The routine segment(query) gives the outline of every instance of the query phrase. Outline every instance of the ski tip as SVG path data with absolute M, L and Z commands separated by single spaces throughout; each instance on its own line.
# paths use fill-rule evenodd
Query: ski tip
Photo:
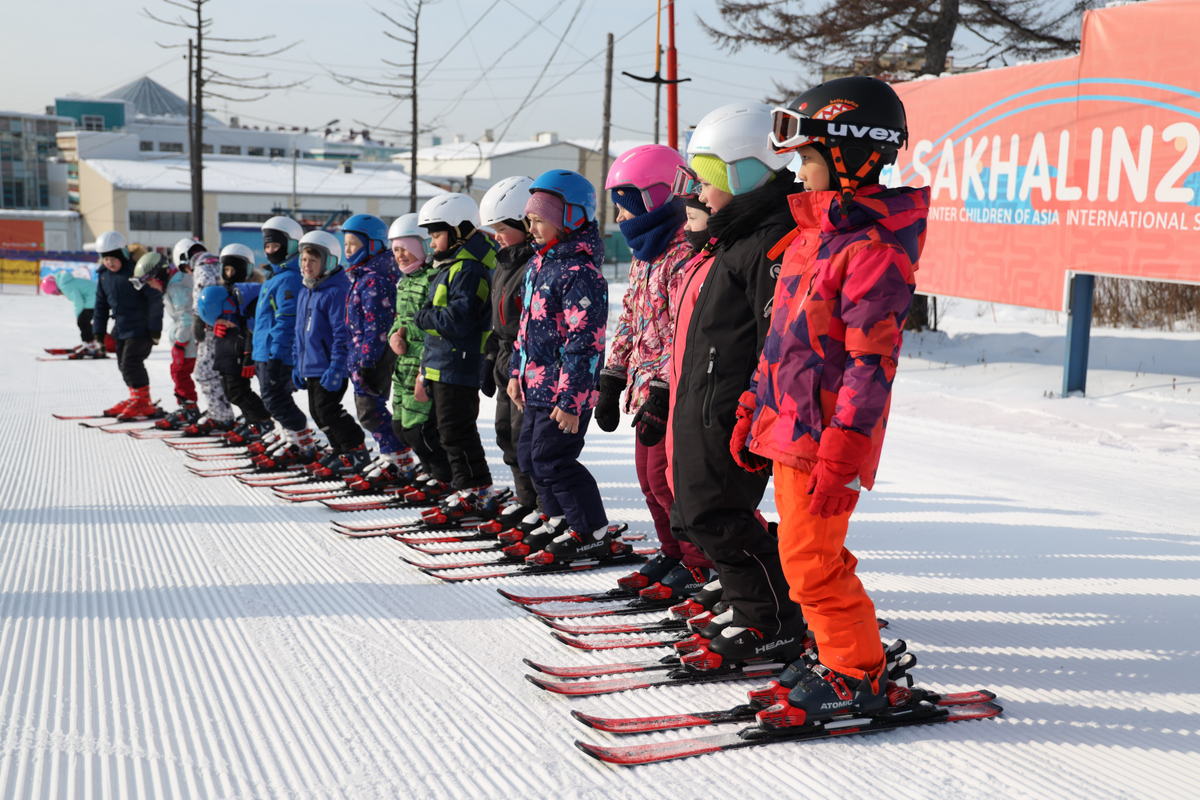
M 556 682 L 547 680 L 535 675 L 526 674 L 525 679 L 540 689 L 547 691 L 558 693 L 562 693 L 555 688 Z
M 577 739 L 574 743 L 575 747 L 587 755 L 599 761 L 609 763 L 603 756 L 604 748 Z
M 978 704 L 948 707 L 949 713 L 945 720 L 952 722 L 991 718 L 1000 715 L 1004 710 L 999 704 L 992 702 Z
M 877 625 L 879 629 L 889 628 L 889 622 L 886 620 L 881 618 L 877 618 Z
M 584 725 L 590 728 L 596 728 L 595 722 L 598 718 L 592 716 L 576 710 L 572 710 L 569 715 Z M 576 741 L 577 747 L 580 743 Z
M 549 667 L 535 662 L 528 658 L 523 658 L 522 661 L 525 665 L 538 672 L 545 673 L 549 670 Z

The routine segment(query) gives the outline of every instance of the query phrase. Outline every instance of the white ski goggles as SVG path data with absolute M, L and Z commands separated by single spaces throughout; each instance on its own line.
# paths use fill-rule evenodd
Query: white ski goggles
M 789 152 L 814 142 L 817 138 L 812 129 L 819 126 L 824 134 L 824 121 L 815 121 L 793 109 L 785 107 L 776 107 L 771 111 L 772 127 L 768 137 L 769 143 L 776 152 Z M 815 122 L 821 123 L 815 127 L 811 124 Z

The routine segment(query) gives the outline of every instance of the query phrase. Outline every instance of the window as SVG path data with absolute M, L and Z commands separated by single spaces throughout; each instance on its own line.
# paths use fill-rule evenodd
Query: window
M 270 158 L 280 158 L 285 156 L 286 150 L 282 148 L 270 148 Z
M 191 231 L 191 212 L 151 211 L 129 211 L 130 230 L 147 231 Z
M 178 142 L 159 142 L 159 151 L 162 152 L 183 153 L 183 144 Z
M 21 208 L 25 207 L 25 183 L 21 180 L 10 180 L 3 182 L 2 195 L 3 201 L 0 205 L 9 208 Z
M 202 144 L 201 149 L 202 154 L 214 154 L 214 149 L 212 144 Z
M 246 222 L 251 223 L 263 223 L 275 216 L 271 214 L 237 213 L 219 213 L 218 218 L 219 225 L 224 225 L 230 223 Z
M 104 120 L 103 116 L 97 115 L 82 115 L 81 120 L 84 131 L 104 131 Z
M 139 146 L 140 151 L 144 152 L 153 151 L 153 142 L 147 141 L 140 141 Z
M 246 153 L 250 156 L 255 156 L 260 157 L 264 156 L 264 148 L 260 147 L 249 147 Z
M 222 145 L 219 152 L 223 155 L 241 155 L 243 149 L 239 146 Z

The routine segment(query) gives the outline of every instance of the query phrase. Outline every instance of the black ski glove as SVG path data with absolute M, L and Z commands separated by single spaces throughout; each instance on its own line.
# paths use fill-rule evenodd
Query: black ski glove
M 495 395 L 497 387 L 494 376 L 494 370 L 495 364 L 494 359 L 483 357 L 480 361 L 480 373 L 479 378 L 481 392 L 489 398 Z
M 644 447 L 652 447 L 661 442 L 665 435 L 669 409 L 669 388 L 666 382 L 659 380 L 652 380 L 649 384 L 649 396 L 636 413 L 632 423 L 635 428 L 638 440 Z
M 380 394 L 375 387 L 376 381 L 376 364 L 364 364 L 359 367 L 358 372 L 362 391 L 369 396 L 376 397 Z
M 193 323 L 193 339 L 198 343 L 205 341 L 207 331 L 206 329 L 206 325 L 201 317 L 197 314 L 194 318 Z
M 627 381 L 624 373 L 613 370 L 605 369 L 601 371 L 599 396 L 593 416 L 598 426 L 603 430 L 609 432 L 615 431 L 620 421 L 620 395 L 626 387 Z

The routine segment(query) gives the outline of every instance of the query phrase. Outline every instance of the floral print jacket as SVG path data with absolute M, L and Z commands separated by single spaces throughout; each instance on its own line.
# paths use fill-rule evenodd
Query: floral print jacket
M 523 307 L 509 375 L 519 380 L 524 401 L 529 407 L 557 408 L 579 416 L 594 407 L 598 398 L 598 382 L 603 360 L 608 309 L 608 285 L 600 270 L 605 255 L 597 223 L 591 222 L 582 229 L 544 247 L 530 261 L 526 270 L 523 294 Z

